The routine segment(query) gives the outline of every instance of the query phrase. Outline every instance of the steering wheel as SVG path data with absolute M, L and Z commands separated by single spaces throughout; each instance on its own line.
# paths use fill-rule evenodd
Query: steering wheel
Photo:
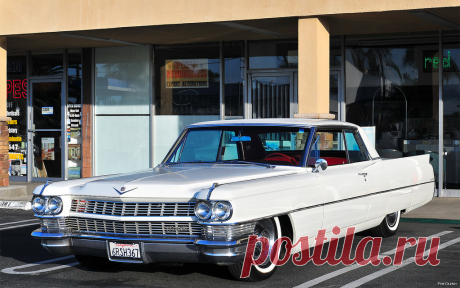
M 297 166 L 297 163 L 294 158 L 289 156 L 282 153 L 273 153 L 268 155 L 262 160 L 269 160 L 269 159 L 274 157 L 279 156 L 283 157 L 287 159 L 292 163 L 295 165 L 293 166 Z

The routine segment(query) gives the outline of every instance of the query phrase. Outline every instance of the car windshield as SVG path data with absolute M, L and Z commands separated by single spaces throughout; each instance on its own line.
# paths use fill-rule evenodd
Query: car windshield
M 262 164 L 296 166 L 300 166 L 301 161 L 310 130 L 306 128 L 290 127 L 268 126 L 259 127 L 253 126 L 241 126 L 239 127 L 227 126 L 225 127 L 199 128 L 189 129 L 186 134 L 167 158 L 165 162 L 169 164 L 175 163 L 208 162 L 242 163 L 242 161 Z

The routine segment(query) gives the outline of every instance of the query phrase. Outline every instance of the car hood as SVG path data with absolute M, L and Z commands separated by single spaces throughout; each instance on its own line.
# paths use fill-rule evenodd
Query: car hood
M 55 182 L 45 187 L 42 194 L 51 196 L 56 195 L 68 195 L 115 198 L 144 198 L 173 199 L 181 199 L 187 201 L 194 198 L 203 198 L 198 196 L 199 193 L 207 193 L 209 189 L 214 183 L 223 184 L 284 175 L 297 174 L 301 169 L 298 167 L 283 167 L 279 166 L 272 168 L 268 168 L 263 166 L 251 165 L 230 164 L 222 165 L 205 165 L 195 164 L 179 165 L 161 166 L 147 170 L 134 173 L 67 181 Z M 38 186 L 33 194 L 39 194 L 42 190 L 43 186 Z

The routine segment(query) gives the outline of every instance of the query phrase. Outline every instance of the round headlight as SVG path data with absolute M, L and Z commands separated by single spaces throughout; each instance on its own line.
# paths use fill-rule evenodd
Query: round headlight
M 44 198 L 40 197 L 35 197 L 32 202 L 32 208 L 34 212 L 40 214 L 44 212 L 45 210 L 45 204 L 46 202 Z
M 48 200 L 48 209 L 50 213 L 55 215 L 60 213 L 62 209 L 62 202 L 61 198 L 57 197 L 53 197 Z
M 212 208 L 210 203 L 206 202 L 199 202 L 195 207 L 195 215 L 201 220 L 205 220 L 210 218 L 212 213 Z
M 232 210 L 230 203 L 222 202 L 216 202 L 213 208 L 213 214 L 217 219 L 222 220 L 226 220 L 230 217 L 231 213 L 231 208 Z

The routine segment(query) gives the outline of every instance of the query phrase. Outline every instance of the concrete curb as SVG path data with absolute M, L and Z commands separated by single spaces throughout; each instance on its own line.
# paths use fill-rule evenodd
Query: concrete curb
M 441 219 L 420 218 L 419 218 L 401 218 L 400 221 L 403 222 L 411 222 L 422 223 L 441 224 L 447 224 L 460 225 L 460 220 Z
M 27 196 L 27 186 L 23 185 L 9 185 L 11 186 L 1 187 L 0 188 L 0 199 L 9 199 L 18 197 L 22 197 Z
M 0 200 L 0 209 L 4 209 L 23 210 L 31 210 L 31 202 L 29 201 L 13 201 L 3 200 L 5 201 Z

